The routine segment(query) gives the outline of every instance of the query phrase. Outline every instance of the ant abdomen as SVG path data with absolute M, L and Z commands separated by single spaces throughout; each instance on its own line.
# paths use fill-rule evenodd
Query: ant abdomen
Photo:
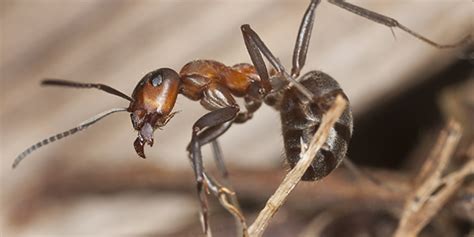
M 286 158 L 291 168 L 294 167 L 300 158 L 302 144 L 308 145 L 319 127 L 323 115 L 337 94 L 341 94 L 347 98 L 337 82 L 327 74 L 319 71 L 311 71 L 304 75 L 299 81 L 303 85 L 317 97 L 316 101 L 311 101 L 306 98 L 294 87 L 285 91 L 281 103 L 281 118 Z M 348 106 L 331 130 L 327 140 L 323 146 L 316 155 L 315 159 L 302 178 L 302 180 L 308 181 L 319 180 L 327 175 L 338 166 L 345 157 L 352 134 L 353 121 L 350 107 Z

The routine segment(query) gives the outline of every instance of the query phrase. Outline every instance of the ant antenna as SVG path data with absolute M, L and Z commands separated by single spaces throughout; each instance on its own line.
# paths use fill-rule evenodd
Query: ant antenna
M 76 82 L 57 79 L 53 79 L 47 78 L 41 82 L 41 85 L 51 86 L 61 86 L 65 87 L 82 88 L 95 88 L 106 92 L 123 98 L 130 101 L 132 103 L 133 99 L 125 94 L 109 86 L 103 84 L 85 83 Z
M 17 156 L 12 165 L 12 168 L 16 168 L 22 160 L 35 150 L 50 143 L 54 142 L 61 139 L 74 134 L 85 129 L 103 118 L 111 114 L 118 112 L 122 112 L 127 111 L 127 108 L 114 108 L 107 111 L 98 114 L 83 122 L 78 126 L 60 133 L 54 135 L 42 140 L 35 144 L 31 146 Z

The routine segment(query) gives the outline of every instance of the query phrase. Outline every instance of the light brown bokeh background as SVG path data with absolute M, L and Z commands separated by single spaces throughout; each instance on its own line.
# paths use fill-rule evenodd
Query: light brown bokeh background
M 167 231 L 180 225 L 174 218 L 182 220 L 186 216 L 193 218 L 197 207 L 196 200 L 164 194 L 160 197 L 125 195 L 112 200 L 99 197 L 50 210 L 31 224 L 20 229 L 9 228 L 7 210 L 24 191 L 24 186 L 35 180 L 44 168 L 56 162 L 70 163 L 85 172 L 89 169 L 99 170 L 103 165 L 148 162 L 172 169 L 189 169 L 185 148 L 190 139 L 192 123 L 205 112 L 198 103 L 179 97 L 175 110 L 181 110 L 164 130 L 155 132 L 155 146 L 146 150 L 148 160 L 138 159 L 132 145 L 136 135 L 126 114 L 117 114 L 72 137 L 40 149 L 13 172 L 10 167 L 11 162 L 23 149 L 47 136 L 74 126 L 91 116 L 112 107 L 127 107 L 126 101 L 94 90 L 82 90 L 39 87 L 40 79 L 47 77 L 60 78 L 78 81 L 105 83 L 130 95 L 137 81 L 147 72 L 162 67 L 178 69 L 192 59 L 214 59 L 229 65 L 250 61 L 244 46 L 239 27 L 242 23 L 249 23 L 285 65 L 290 65 L 294 41 L 299 23 L 309 1 L 222 1 L 120 0 L 93 1 L 89 0 L 3 0 L 0 7 L 1 47 L 1 129 L 2 231 L 5 236 L 16 234 L 45 234 L 50 237 L 65 234 L 132 234 Z M 319 6 L 305 70 L 323 70 L 338 80 L 350 98 L 355 113 L 362 113 L 367 106 L 396 94 L 398 90 L 412 85 L 446 67 L 461 55 L 459 50 L 438 50 L 395 28 L 396 40 L 388 28 L 369 21 L 323 1 Z M 461 38 L 472 30 L 472 0 L 401 1 L 360 1 L 352 2 L 395 18 L 410 28 L 440 43 L 451 43 Z M 255 167 L 281 166 L 282 143 L 278 113 L 265 106 L 247 124 L 234 126 L 220 139 L 228 166 Z M 211 160 L 206 147 L 207 160 Z

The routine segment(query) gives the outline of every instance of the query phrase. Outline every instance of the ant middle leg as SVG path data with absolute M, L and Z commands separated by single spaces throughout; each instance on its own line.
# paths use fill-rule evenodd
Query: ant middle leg
M 313 94 L 305 87 L 299 83 L 296 79 L 289 75 L 283 66 L 275 56 L 271 52 L 268 48 L 263 42 L 255 31 L 253 31 L 249 25 L 246 24 L 241 26 L 241 29 L 246 47 L 249 54 L 252 62 L 255 67 L 257 72 L 259 76 L 262 81 L 266 81 L 271 84 L 269 75 L 263 59 L 262 54 L 263 54 L 276 70 L 278 75 L 283 78 L 291 83 L 304 95 L 311 100 L 313 99 Z M 283 88 L 273 88 L 273 90 L 279 90 Z
M 315 95 L 295 79 L 299 76 L 299 74 L 305 63 L 315 16 L 315 11 L 321 0 L 312 0 L 309 5 L 303 17 L 298 33 L 293 54 L 293 63 L 290 76 L 278 59 L 274 56 L 255 31 L 253 31 L 249 25 L 242 25 L 241 29 L 246 46 L 252 61 L 258 73 L 262 80 L 269 80 L 269 78 L 261 53 L 265 56 L 275 69 L 279 75 L 283 76 L 283 78 L 290 82 L 306 97 L 311 100 L 320 95 Z M 279 90 L 282 88 L 274 88 L 274 90 Z
M 415 37 L 420 40 L 437 48 L 451 48 L 459 46 L 465 43 L 470 39 L 470 35 L 468 35 L 459 41 L 455 43 L 449 44 L 439 44 L 416 32 L 399 23 L 397 20 L 375 12 L 369 10 L 347 2 L 344 0 L 327 0 L 332 4 L 349 11 L 353 13 L 366 18 L 370 20 L 387 26 L 391 28 L 395 27 L 400 29 Z

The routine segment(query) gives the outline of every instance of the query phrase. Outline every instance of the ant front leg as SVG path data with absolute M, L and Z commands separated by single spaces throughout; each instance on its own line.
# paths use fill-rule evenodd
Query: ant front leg
M 215 140 L 219 136 L 227 130 L 231 123 L 235 118 L 239 110 L 239 107 L 227 107 L 219 109 L 210 112 L 201 117 L 193 126 L 191 143 L 189 144 L 188 149 L 190 153 L 190 158 L 193 165 L 197 184 L 197 190 L 201 205 L 201 213 L 203 224 L 203 229 L 207 234 L 208 228 L 207 200 L 206 195 L 207 187 L 205 181 L 205 175 L 202 159 L 201 147 L 207 143 Z
M 217 137 L 224 133 L 232 125 L 232 121 L 230 121 L 214 127 L 205 130 L 198 134 L 197 140 L 200 142 L 200 146 L 203 146 L 209 143 L 212 145 L 212 150 L 217 167 L 221 173 L 224 178 L 227 178 L 228 172 L 222 157 L 222 152 L 218 140 L 217 142 Z M 187 151 L 192 155 L 191 146 L 192 142 L 187 146 Z
M 222 153 L 218 142 L 216 138 L 226 131 L 230 126 L 233 122 L 226 122 L 224 124 L 204 130 L 203 132 L 198 135 L 198 139 L 201 143 L 201 146 L 207 144 L 211 140 L 212 149 L 214 156 L 215 161 L 218 169 L 221 173 L 224 183 L 222 184 L 209 175 L 205 172 L 203 172 L 204 179 L 207 186 L 208 190 L 216 196 L 223 207 L 229 211 L 236 219 L 243 229 L 241 229 L 245 234 L 247 230 L 247 225 L 244 217 L 240 209 L 238 201 L 234 191 L 228 188 L 230 184 L 228 180 L 228 172 L 222 157 Z
M 240 224 L 241 228 L 238 232 L 244 236 L 248 236 L 248 231 L 246 222 L 245 218 L 240 209 L 237 198 L 234 192 L 228 188 L 218 182 L 204 172 L 204 177 L 208 186 L 209 190 L 217 197 L 222 206 L 232 214 L 239 224 Z
M 451 48 L 459 46 L 465 43 L 470 39 L 470 35 L 468 35 L 458 42 L 451 44 L 439 44 L 425 37 L 401 24 L 397 20 L 366 9 L 353 4 L 349 3 L 344 0 L 327 0 L 332 4 L 349 11 L 353 13 L 366 18 L 370 20 L 387 26 L 391 28 L 396 27 L 419 39 L 420 40 L 437 48 Z

